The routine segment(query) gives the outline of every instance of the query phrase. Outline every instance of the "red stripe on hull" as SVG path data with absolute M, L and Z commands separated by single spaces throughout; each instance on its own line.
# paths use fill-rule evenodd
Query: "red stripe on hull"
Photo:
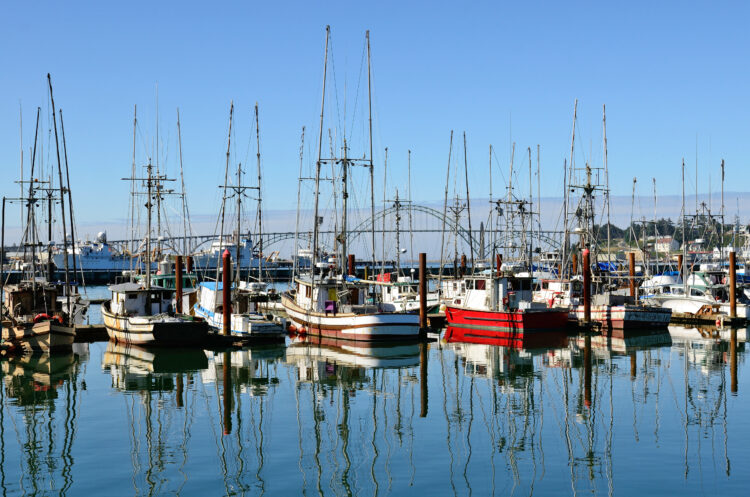
M 568 324 L 568 310 L 560 310 L 526 311 L 521 310 L 511 311 L 487 311 L 450 307 L 446 307 L 446 321 L 449 326 L 497 332 L 502 331 L 512 331 L 518 333 L 552 330 L 560 330 L 566 328 Z
M 388 342 L 401 341 L 413 341 L 419 338 L 418 334 L 359 334 L 345 333 L 345 330 L 337 329 L 330 329 L 292 324 L 288 324 L 288 331 L 304 337 L 305 336 L 329 338 L 339 340 L 344 340 L 348 342 L 365 341 L 369 341 L 373 342 L 378 341 Z

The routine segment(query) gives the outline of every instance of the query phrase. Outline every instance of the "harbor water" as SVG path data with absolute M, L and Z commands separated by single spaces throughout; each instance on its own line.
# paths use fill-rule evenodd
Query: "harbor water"
M 106 342 L 76 344 L 73 354 L 3 358 L 0 421 L 0 490 L 3 495 L 516 495 L 745 495 L 750 478 L 745 468 L 750 457 L 750 435 L 746 331 L 740 330 L 734 343 L 729 332 L 719 335 L 694 329 L 670 328 L 669 332 L 626 340 L 557 336 L 528 348 L 523 344 L 472 344 L 451 341 L 449 334 L 427 344 L 372 346 L 340 342 L 314 343 L 289 338 L 285 344 L 224 351 L 129 348 Z

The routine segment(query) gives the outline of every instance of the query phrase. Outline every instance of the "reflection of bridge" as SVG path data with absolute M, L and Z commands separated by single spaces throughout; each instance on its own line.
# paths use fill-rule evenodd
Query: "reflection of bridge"
M 439 210 L 424 206 L 417 205 L 401 206 L 399 210 L 402 220 L 400 233 L 407 236 L 410 230 L 412 234 L 441 233 L 444 229 L 447 235 L 456 233 L 460 240 L 468 245 L 475 247 L 475 253 L 481 253 L 480 240 L 484 239 L 484 253 L 488 254 L 492 252 L 490 231 L 486 231 L 482 238 L 482 230 L 475 229 L 470 232 L 453 218 L 446 216 Z M 398 233 L 392 223 L 385 225 L 389 217 L 395 218 L 397 211 L 396 206 L 391 206 L 376 213 L 374 217 L 369 217 L 349 231 L 349 245 L 364 235 L 372 234 L 373 218 L 375 223 L 375 231 L 377 235 Z M 207 243 L 216 239 L 217 234 L 188 236 L 162 237 L 162 243 L 166 247 L 176 251 L 184 239 L 189 240 L 191 245 L 197 250 Z M 262 238 L 264 250 L 271 248 L 280 243 L 289 240 L 295 240 L 295 231 L 264 232 Z M 560 233 L 552 231 L 535 231 L 534 235 L 551 248 L 559 248 Z M 312 231 L 300 231 L 298 235 L 299 239 L 312 241 Z M 111 240 L 110 244 L 119 247 L 124 247 L 131 242 L 127 240 Z M 412 229 L 408 230 L 408 225 L 403 218 L 408 215 L 410 210 L 412 215 Z M 318 233 L 324 237 L 338 234 L 332 230 L 322 230 Z

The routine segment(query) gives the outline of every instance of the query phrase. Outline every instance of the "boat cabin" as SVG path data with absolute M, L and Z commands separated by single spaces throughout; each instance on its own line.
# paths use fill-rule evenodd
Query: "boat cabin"
M 110 304 L 110 310 L 113 314 L 127 316 L 147 316 L 174 312 L 172 304 L 174 290 L 152 286 L 149 290 L 137 283 L 125 283 L 117 285 L 113 285 L 109 287 L 112 293 L 112 298 Z
M 536 307 L 532 301 L 532 277 L 506 276 L 498 278 L 486 276 L 472 276 L 464 278 L 462 283 L 466 294 L 454 297 L 452 301 L 453 305 L 472 309 L 491 310 L 506 310 L 525 309 Z
M 29 281 L 25 281 L 15 285 L 5 285 L 4 290 L 3 303 L 10 315 L 17 319 L 22 319 L 28 317 L 33 318 L 35 315 L 44 313 L 50 315 L 62 313 L 62 303 L 58 301 L 58 288 L 53 284 L 37 282 L 35 286 Z
M 327 313 L 358 313 L 377 312 L 378 307 L 374 305 L 366 305 L 368 284 L 361 280 L 345 281 L 339 276 L 320 279 L 316 279 L 314 287 L 308 278 L 295 278 L 295 301 L 298 306 L 304 309 L 311 309 L 315 312 Z

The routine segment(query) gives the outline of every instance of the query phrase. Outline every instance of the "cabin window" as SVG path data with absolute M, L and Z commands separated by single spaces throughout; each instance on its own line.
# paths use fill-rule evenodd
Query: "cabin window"
M 485 290 L 486 288 L 486 280 L 477 280 L 476 283 L 476 289 L 479 290 Z
M 541 285 L 541 288 L 545 290 L 549 288 L 549 282 L 545 281 L 543 281 Z
M 692 296 L 704 296 L 704 292 L 700 290 L 696 289 L 692 288 L 694 289 L 691 289 L 690 294 Z
M 311 287 L 309 286 L 305 286 L 305 296 L 309 298 L 309 296 L 310 298 L 312 293 L 311 291 Z
M 135 299 L 137 298 L 137 294 L 128 294 L 127 297 L 127 299 Z

